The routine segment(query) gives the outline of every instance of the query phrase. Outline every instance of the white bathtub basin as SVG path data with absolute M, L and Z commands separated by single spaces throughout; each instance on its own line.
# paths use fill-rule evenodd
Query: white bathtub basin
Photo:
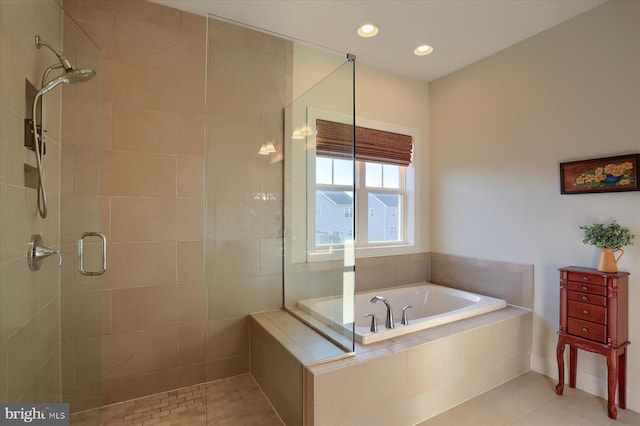
M 356 341 L 362 344 L 367 344 L 479 315 L 506 307 L 506 301 L 429 283 L 419 283 L 414 285 L 358 293 L 355 297 L 355 333 Z M 342 312 L 342 298 L 328 297 L 326 298 L 311 299 L 298 302 L 300 308 L 326 323 L 332 323 L 331 327 L 338 330 L 342 329 L 348 335 L 351 331 L 351 324 L 344 324 L 331 320 L 336 312 Z M 383 302 L 369 303 L 373 296 L 381 296 L 387 299 L 393 310 L 393 320 L 395 328 L 385 329 L 386 308 Z M 375 314 L 378 330 L 377 334 L 370 331 L 371 319 L 363 316 L 368 313 Z M 402 307 L 412 305 L 408 312 L 409 325 L 401 325 Z

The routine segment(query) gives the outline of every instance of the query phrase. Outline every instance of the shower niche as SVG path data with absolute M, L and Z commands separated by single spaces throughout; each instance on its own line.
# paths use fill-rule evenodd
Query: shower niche
M 25 116 L 23 133 L 24 131 L 24 147 L 35 152 L 34 118 L 31 106 L 32 106 L 38 90 L 34 84 L 29 79 L 25 79 Z M 24 173 L 24 186 L 33 189 L 38 189 L 38 184 L 39 180 L 37 167 L 28 162 L 23 163 Z M 46 143 L 42 142 L 42 154 L 46 155 Z M 41 123 L 35 123 L 35 127 L 39 133 L 41 131 Z M 40 115 L 40 104 L 37 107 L 37 115 Z

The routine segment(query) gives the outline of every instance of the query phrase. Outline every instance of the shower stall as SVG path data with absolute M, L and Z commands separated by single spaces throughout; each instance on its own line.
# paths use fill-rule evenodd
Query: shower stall
M 72 413 L 184 387 L 250 373 L 249 313 L 284 308 L 334 341 L 343 353 L 353 352 L 353 334 L 337 333 L 327 324 L 353 322 L 354 263 L 353 232 L 353 148 L 342 157 L 342 234 L 328 244 L 316 222 L 318 189 L 316 135 L 318 119 L 354 126 L 354 58 L 211 17 L 198 17 L 143 1 L 103 2 L 40 0 L 0 0 L 0 349 L 0 402 L 68 402 Z M 328 296 L 343 301 L 330 320 L 313 317 L 299 308 L 298 300 Z M 101 424 L 99 411 L 87 424 Z

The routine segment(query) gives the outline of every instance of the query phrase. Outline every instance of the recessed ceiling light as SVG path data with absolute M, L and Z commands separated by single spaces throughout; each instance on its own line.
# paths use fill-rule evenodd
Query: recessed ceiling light
M 357 32 L 359 36 L 367 38 L 367 37 L 371 37 L 375 36 L 378 32 L 379 31 L 378 27 L 372 24 L 365 24 L 358 28 Z
M 418 56 L 422 56 L 427 55 L 433 52 L 433 47 L 425 44 L 423 44 L 414 49 L 414 54 Z

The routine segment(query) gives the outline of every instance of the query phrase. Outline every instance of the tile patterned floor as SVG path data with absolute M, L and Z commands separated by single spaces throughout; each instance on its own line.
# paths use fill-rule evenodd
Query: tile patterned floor
M 71 417 L 71 425 L 93 426 L 130 425 L 225 426 L 282 426 L 283 424 L 249 374 L 246 374 L 217 381 L 159 394 L 78 414 Z M 566 386 L 563 397 L 555 395 L 555 383 L 552 379 L 533 372 L 529 372 L 498 387 L 420 424 L 418 426 L 621 426 L 640 426 L 640 414 L 629 410 L 619 410 L 618 420 L 608 419 L 605 400 Z M 379 426 L 397 426 L 393 425 L 374 425 Z
M 249 374 L 238 376 L 158 394 L 81 413 L 71 416 L 71 425 L 86 426 L 154 425 L 165 426 L 173 425 L 180 426 L 279 426 L 283 424 Z

